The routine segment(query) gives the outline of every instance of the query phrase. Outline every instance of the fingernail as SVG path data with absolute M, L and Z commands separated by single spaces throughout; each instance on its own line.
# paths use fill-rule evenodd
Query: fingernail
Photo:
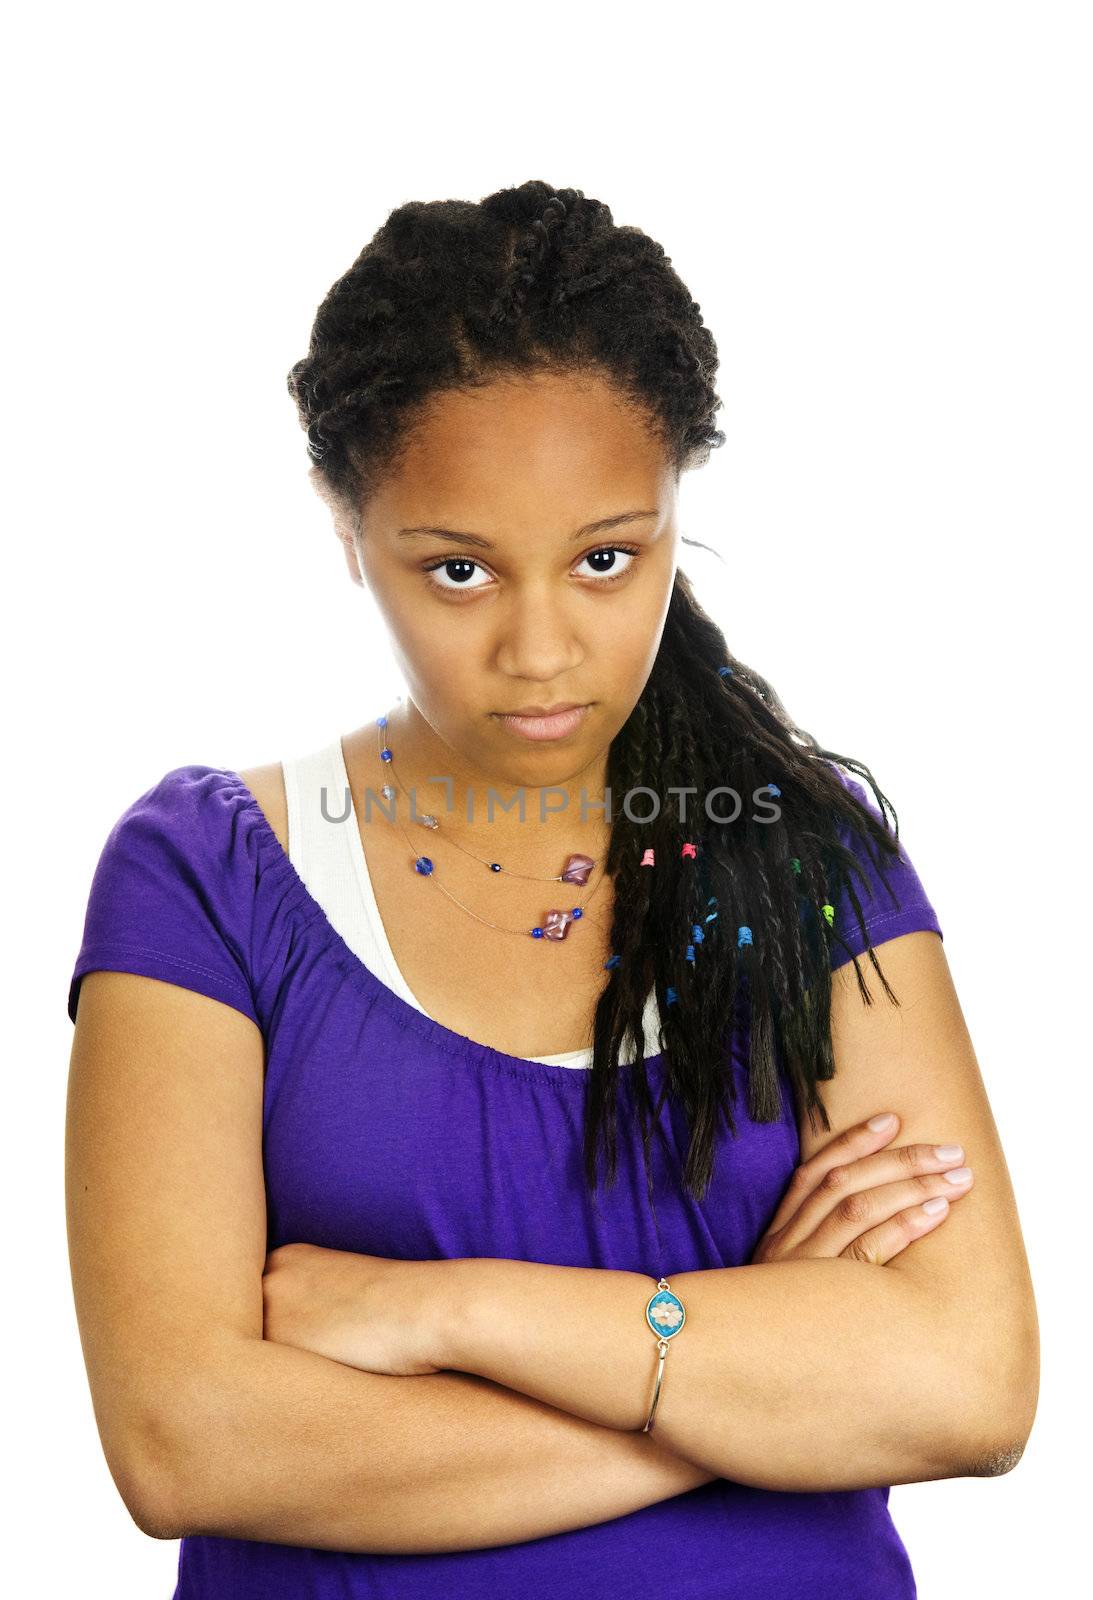
M 892 1126 L 896 1120 L 895 1115 L 890 1113 L 876 1115 L 868 1121 L 867 1126 L 873 1131 L 884 1131 Z
M 945 1179 L 952 1184 L 957 1185 L 965 1184 L 970 1181 L 972 1174 L 971 1169 L 965 1166 L 949 1171 L 944 1174 Z
M 952 1144 L 934 1147 L 934 1155 L 939 1161 L 946 1162 L 960 1161 L 963 1157 L 964 1152 L 962 1147 L 958 1144 Z
M 922 1207 L 923 1211 L 931 1215 L 934 1215 L 948 1208 L 948 1201 L 943 1197 L 935 1197 L 925 1202 Z

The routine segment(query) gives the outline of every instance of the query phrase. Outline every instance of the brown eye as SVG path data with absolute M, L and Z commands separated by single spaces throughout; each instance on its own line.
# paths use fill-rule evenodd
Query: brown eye
M 431 586 L 446 593 L 455 593 L 459 591 L 482 587 L 482 585 L 472 585 L 469 580 L 480 564 L 461 556 L 441 559 L 423 569 L 428 574 L 443 571 L 444 575 L 452 579 L 451 583 L 441 581 L 437 578 L 430 576 L 429 581 Z
M 608 583 L 616 581 L 629 573 L 639 553 L 639 549 L 635 547 L 612 546 L 603 547 L 588 554 L 582 560 L 593 564 L 594 573 L 601 583 Z M 624 564 L 619 567 L 618 556 L 626 558 Z

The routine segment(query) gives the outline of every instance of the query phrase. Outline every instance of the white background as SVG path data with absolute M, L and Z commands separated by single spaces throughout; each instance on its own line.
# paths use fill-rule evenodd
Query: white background
M 579 188 L 663 243 L 719 341 L 725 446 L 684 483 L 682 532 L 718 547 L 725 562 L 685 549 L 683 562 L 738 655 L 770 678 L 798 722 L 831 748 L 865 760 L 898 810 L 902 835 L 934 903 L 1011 1169 L 1038 1296 L 1043 1356 L 1039 1415 L 1023 1461 L 1008 1476 L 893 1487 L 890 1504 L 926 1600 L 1071 1591 L 1085 1565 L 1088 1328 L 1074 1302 L 1087 1273 L 1089 1050 L 1088 702 L 1091 316 L 1089 12 L 1085 5 L 944 3 L 684 7 L 415 5 L 402 17 L 361 5 L 23 6 L 7 32 L 4 358 L 7 954 L 7 1348 L 8 1570 L 13 1595 L 170 1596 L 178 1550 L 137 1530 L 112 1484 L 98 1441 L 71 1298 L 63 1208 L 63 1121 L 71 1030 L 64 1005 L 95 859 L 116 816 L 169 768 L 194 761 L 238 769 L 304 751 L 379 714 L 401 690 L 369 594 L 351 585 L 325 511 L 314 495 L 285 373 L 305 349 L 315 307 L 392 209 L 409 199 L 477 198 L 532 177 Z

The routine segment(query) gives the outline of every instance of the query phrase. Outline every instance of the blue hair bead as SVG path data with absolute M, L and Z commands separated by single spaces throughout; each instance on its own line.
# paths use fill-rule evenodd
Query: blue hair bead
M 753 943 L 752 932 L 749 926 L 740 926 L 738 930 L 738 949 L 746 945 L 750 947 Z
M 705 922 L 708 923 L 717 918 L 718 912 L 714 911 L 706 916 Z
M 695 943 L 699 943 L 704 942 L 704 933 L 701 925 L 695 924 L 692 928 L 692 938 Z
M 674 987 L 668 985 L 666 992 L 666 1002 L 669 1006 L 678 1002 L 678 995 Z
M 781 791 L 779 787 L 775 784 L 769 784 L 765 786 L 771 794 L 780 797 Z
M 731 676 L 733 673 L 733 669 L 728 666 L 720 666 L 718 670 L 719 675 L 723 677 Z
M 689 962 L 694 963 L 695 959 L 694 948 L 694 944 L 687 944 L 685 959 Z
M 618 965 L 621 959 L 619 955 L 615 954 L 607 959 L 604 963 L 604 968 L 611 969 Z

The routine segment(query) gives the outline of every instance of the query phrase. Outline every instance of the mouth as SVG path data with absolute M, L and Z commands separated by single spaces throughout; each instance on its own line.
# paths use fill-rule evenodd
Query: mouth
M 574 733 L 581 724 L 590 708 L 589 704 L 572 704 L 551 710 L 535 708 L 531 711 L 492 714 L 501 725 L 521 737 L 535 741 L 563 739 Z

